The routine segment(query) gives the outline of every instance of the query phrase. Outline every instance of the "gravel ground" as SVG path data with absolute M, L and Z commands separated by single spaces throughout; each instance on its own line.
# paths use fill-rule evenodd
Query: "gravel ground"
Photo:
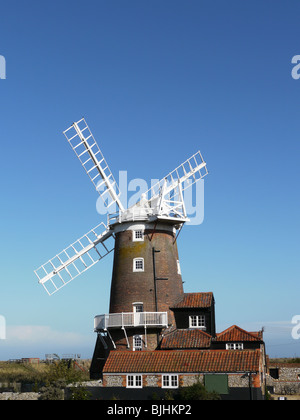
M 3 392 L 5 393 L 0 393 L 0 400 L 38 400 L 38 399 L 40 395 L 39 393 L 35 393 L 31 392 L 23 393 Z

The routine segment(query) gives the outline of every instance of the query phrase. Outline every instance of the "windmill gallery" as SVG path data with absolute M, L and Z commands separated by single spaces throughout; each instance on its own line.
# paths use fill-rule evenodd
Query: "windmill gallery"
M 103 398 L 118 395 L 120 399 L 148 399 L 154 392 L 162 396 L 168 391 L 191 385 L 200 380 L 207 389 L 218 392 L 222 399 L 264 399 L 266 371 L 266 355 L 262 331 L 248 332 L 234 324 L 221 333 L 216 332 L 214 295 L 211 291 L 188 293 L 184 292 L 177 245 L 177 237 L 188 218 L 185 202 L 185 195 L 190 187 L 202 180 L 208 173 L 206 164 L 200 152 L 196 153 L 145 192 L 137 203 L 126 209 L 121 202 L 119 187 L 86 122 L 83 118 L 69 127 L 64 134 L 109 211 L 117 205 L 118 213 L 109 213 L 107 224 L 101 223 L 35 271 L 39 281 L 49 295 L 55 293 L 75 278 L 82 274 L 110 253 L 114 251 L 109 313 L 95 316 L 94 327 L 97 337 L 90 373 L 91 377 L 102 379 Z

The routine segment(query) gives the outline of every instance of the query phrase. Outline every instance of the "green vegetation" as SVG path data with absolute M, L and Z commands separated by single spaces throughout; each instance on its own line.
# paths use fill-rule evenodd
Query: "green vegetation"
M 12 363 L 6 362 L 0 362 L 0 383 L 2 387 L 15 389 L 16 383 L 23 385 L 26 384 L 33 384 L 33 391 L 42 393 L 40 399 L 45 400 L 58 400 L 63 399 L 63 389 L 69 384 L 89 380 L 89 374 L 87 370 L 85 371 L 80 370 L 72 361 L 61 360 L 50 364 L 45 363 L 35 364 Z M 72 392 L 72 399 L 85 399 L 87 395 L 82 387 L 73 394 Z
M 189 387 L 182 388 L 179 390 L 178 397 L 179 400 L 220 400 L 220 395 L 215 392 L 211 392 L 207 391 L 205 387 L 199 382 Z
M 85 387 L 79 386 L 75 388 L 73 388 L 71 390 L 71 397 L 68 399 L 73 400 L 90 400 L 92 394 L 88 391 L 87 391 Z
M 65 381 L 66 385 L 72 383 L 89 380 L 89 375 L 88 371 L 84 372 L 75 368 L 74 362 L 62 360 L 54 363 L 50 364 L 47 371 L 47 382 L 52 383 L 62 379 Z
M 44 364 L 38 364 L 34 365 L 17 363 L 0 362 L 0 383 L 9 383 L 7 384 L 16 383 L 23 383 L 21 384 L 30 383 L 41 383 L 45 380 L 47 373 L 48 365 Z
M 272 358 L 270 359 L 270 363 L 300 363 L 300 357 L 296 357 L 292 358 Z
M 64 399 L 64 390 L 68 384 L 74 383 L 86 380 L 88 380 L 87 373 L 74 369 L 74 365 L 72 361 L 60 361 L 49 365 L 45 386 L 40 389 L 41 395 L 40 400 L 60 400 Z M 71 398 L 72 400 L 79 399 L 89 399 L 87 393 L 83 387 L 74 388 Z
M 161 400 L 159 399 L 168 400 L 183 400 L 187 401 L 208 400 L 220 400 L 219 394 L 215 392 L 211 392 L 207 391 L 203 384 L 199 381 L 193 385 L 187 387 L 181 388 L 177 391 L 171 391 L 169 390 L 165 393 L 163 398 L 160 398 L 157 393 L 154 393 L 152 397 L 153 400 Z
M 289 359 L 288 358 L 287 363 L 300 363 L 300 358 L 298 357 L 295 358 Z

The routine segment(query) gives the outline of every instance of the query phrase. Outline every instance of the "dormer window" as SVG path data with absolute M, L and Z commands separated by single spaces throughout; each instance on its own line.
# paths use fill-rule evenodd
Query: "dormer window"
M 192 315 L 190 316 L 189 317 L 189 328 L 198 328 L 205 329 L 205 316 L 203 315 Z
M 243 350 L 243 343 L 226 343 L 226 350 Z

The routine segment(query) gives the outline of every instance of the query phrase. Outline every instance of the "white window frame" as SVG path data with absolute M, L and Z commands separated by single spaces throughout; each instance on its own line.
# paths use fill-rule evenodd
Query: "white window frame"
M 133 261 L 133 272 L 144 272 L 144 258 L 134 258 Z M 137 263 L 141 263 L 141 267 L 139 268 L 137 268 Z
M 142 229 L 135 229 L 137 230 L 133 230 L 132 233 L 133 236 L 132 237 L 133 242 L 138 241 L 144 241 L 144 230 Z
M 205 315 L 190 315 L 189 318 L 189 328 L 206 329 L 205 320 Z
M 173 388 L 171 389 L 179 388 L 179 381 L 178 374 L 164 374 L 166 375 L 162 375 L 162 388 Z
M 243 350 L 243 343 L 226 343 L 226 350 Z
M 181 261 L 177 260 L 177 272 L 180 276 L 182 274 L 181 271 L 180 262 Z
M 143 302 L 134 302 L 133 305 L 133 312 L 135 313 L 139 313 L 144 312 L 144 307 Z
M 143 349 L 143 336 L 141 335 L 134 335 L 133 338 L 133 351 L 142 351 Z
M 126 380 L 126 388 L 143 388 L 143 379 L 142 375 L 134 374 L 130 375 L 127 375 Z

